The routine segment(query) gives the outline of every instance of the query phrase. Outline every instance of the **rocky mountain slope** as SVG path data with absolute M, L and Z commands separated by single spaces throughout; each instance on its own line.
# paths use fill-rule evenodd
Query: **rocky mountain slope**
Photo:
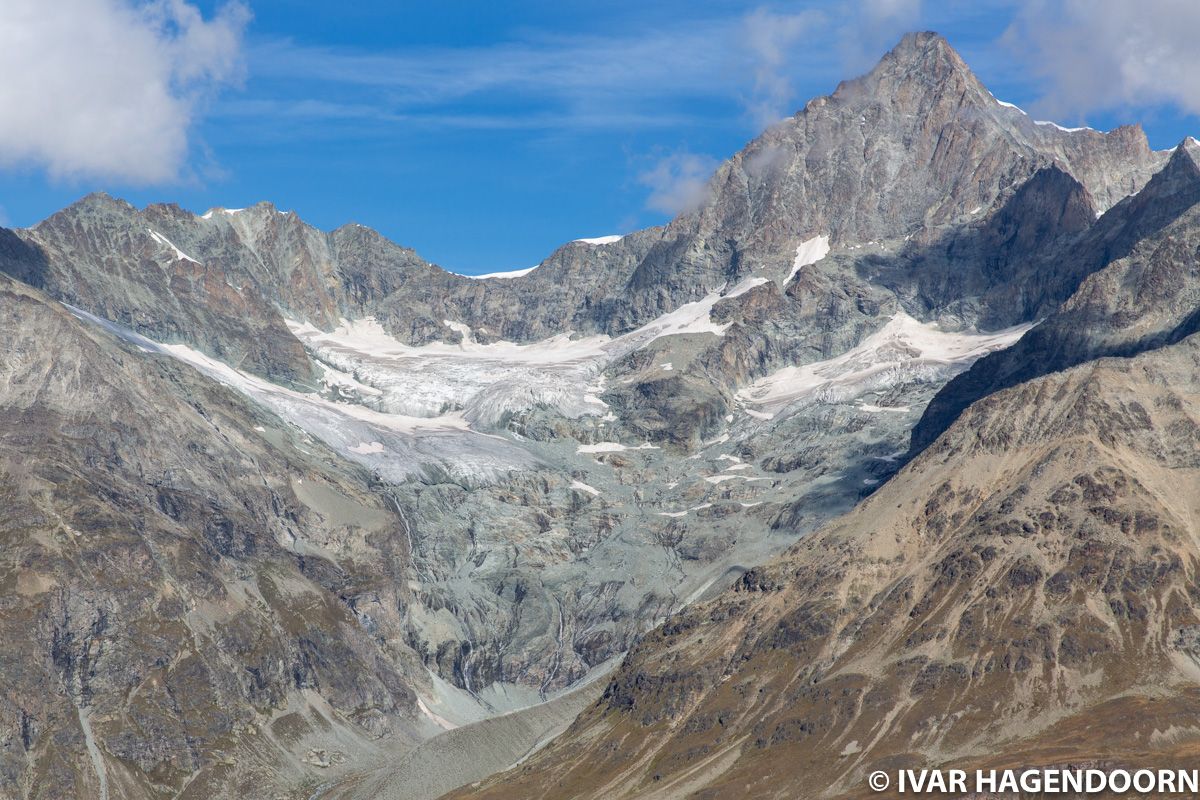
M 347 464 L 324 445 L 170 357 L 148 355 L 78 318 L 33 288 L 0 277 L 0 494 L 3 498 L 0 625 L 6 645 L 0 662 L 0 795 L 26 797 L 207 797 L 265 793 L 309 780 L 308 751 L 368 752 L 383 735 L 416 741 L 435 727 L 418 712 L 415 690 L 431 684 L 397 624 L 412 599 L 405 580 L 412 570 L 399 516 L 364 471 Z
M 563 737 L 516 769 L 453 795 L 457 797 L 841 797 L 872 797 L 866 778 L 873 770 L 1117 764 L 1127 769 L 1185 766 L 1200 746 L 1193 724 L 1200 653 L 1196 649 L 1200 509 L 1193 490 L 1200 475 L 1200 336 L 1194 323 L 1200 261 L 1200 146 L 1188 139 L 1140 194 L 1121 201 L 1065 249 L 1040 253 L 1039 264 L 1062 263 L 1088 276 L 1060 308 L 1010 346 L 983 357 L 938 393 L 913 434 L 913 461 L 851 512 L 765 566 L 747 572 L 730 592 L 673 617 L 633 649 L 601 698 Z
M 1103 217 L 1070 254 L 1052 254 L 1088 265 L 1087 278 L 1072 297 L 1012 348 L 983 361 L 940 391 L 914 430 L 912 446 L 915 452 L 928 445 L 970 402 L 1006 386 L 1105 355 L 1128 356 L 1184 338 L 1197 331 L 1197 288 L 1190 279 L 1200 238 L 1200 143 L 1190 137 L 1176 148 L 1167 166 L 1137 195 L 1126 199 Z
M 814 529 L 851 508 L 899 468 L 911 431 L 933 396 L 983 355 L 1005 349 L 1085 285 L 1186 212 L 1189 187 L 1185 157 L 1151 151 L 1137 128 L 1102 133 L 1036 122 L 991 96 L 941 36 L 910 34 L 870 73 L 773 127 L 720 168 L 701 207 L 668 225 L 615 238 L 567 243 L 529 274 L 480 280 L 448 273 L 360 225 L 324 233 L 267 204 L 195 215 L 169 204 L 140 209 L 94 194 L 28 230 L 0 231 L 0 413 L 12 416 L 3 477 L 22 504 L 8 574 L 13 587 L 34 557 L 45 560 L 34 602 L 16 599 L 0 621 L 61 689 L 52 712 L 13 705 L 4 716 L 4 787 L 21 796 L 51 796 L 105 778 L 110 797 L 197 796 L 272 791 L 306 798 L 317 785 L 375 786 L 386 763 L 444 729 L 533 706 L 595 676 L 660 621 L 716 594 Z M 114 742 L 129 726 L 124 676 L 167 670 L 153 725 L 180 727 L 184 718 L 219 719 L 199 733 L 164 738 L 157 762 Z M 108 572 L 80 566 L 79 556 L 50 544 L 83 496 L 98 519 L 109 520 L 87 557 L 104 560 L 116 544 L 156 555 L 134 562 L 156 571 L 137 593 L 125 590 L 140 573 L 115 560 Z M 72 607 L 64 634 L 45 620 L 68 588 L 101 613 Z M 207 606 L 163 600 L 161 587 L 204 581 Z M 14 667 L 13 697 L 27 697 L 36 679 Z M 50 485 L 79 481 L 62 496 L 26 482 L 41 471 Z M 152 658 L 138 646 L 153 625 L 164 643 Z M 63 635 L 84 649 L 63 663 L 55 653 Z M 210 689 L 201 668 L 238 680 Z M 256 765 L 238 785 L 232 763 Z
M 550 747 L 504 775 L 453 796 L 479 798 L 870 797 L 866 777 L 871 771 L 940 766 L 966 768 L 1116 763 L 1128 769 L 1185 766 L 1200 748 L 1194 720 L 1198 707 L 1200 510 L 1194 489 L 1200 477 L 1200 340 L 1195 335 L 1130 359 L 1105 358 L 1008 388 L 973 404 L 936 442 L 857 509 L 769 565 L 747 573 L 730 593 L 673 617 L 632 651 L 600 700 Z

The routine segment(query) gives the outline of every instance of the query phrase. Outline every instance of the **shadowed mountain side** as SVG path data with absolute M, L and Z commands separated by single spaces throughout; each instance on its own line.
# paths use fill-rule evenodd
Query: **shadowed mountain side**
M 1055 165 L 1043 168 L 1016 189 L 1002 206 L 971 224 L 953 228 L 929 242 L 912 242 L 893 258 L 866 256 L 855 265 L 861 279 L 891 288 L 915 314 L 948 320 L 972 320 L 982 329 L 1000 329 L 1046 315 L 1068 297 L 1088 273 L 1088 265 L 1071 259 L 1052 266 L 1054 255 L 1070 249 L 1095 222 L 1096 210 L 1084 186 Z
M 26 241 L 12 230 L 0 227 L 0 272 L 39 289 L 44 286 L 49 266 L 44 252 L 38 247 Z
M 910 454 L 920 453 L 974 400 L 1017 383 L 1102 356 L 1129 356 L 1181 340 L 1196 330 L 1200 293 L 1197 271 L 1200 260 L 1200 146 L 1190 140 L 1178 146 L 1166 167 L 1138 194 L 1113 207 L 1077 245 L 1038 263 L 1045 270 L 1076 262 L 1080 270 L 1097 269 L 1060 308 L 1009 349 L 986 356 L 944 387 L 934 398 L 913 432 Z

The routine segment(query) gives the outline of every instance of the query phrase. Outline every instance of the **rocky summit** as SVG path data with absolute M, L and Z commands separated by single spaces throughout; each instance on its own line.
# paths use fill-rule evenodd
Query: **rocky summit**
M 942 36 L 910 33 L 872 70 L 768 129 L 714 172 L 701 204 L 662 227 L 564 244 L 535 268 L 475 279 L 450 273 L 359 224 L 324 232 L 269 204 L 199 213 L 92 194 L 29 229 L 0 230 L 0 493 L 5 509 L 0 557 L 0 797 L 201 798 L 520 798 L 851 797 L 868 792 L 863 776 L 878 768 L 1075 763 L 1181 764 L 1196 748 L 1196 513 L 1200 144 L 1154 152 L 1137 126 L 1104 133 L 1040 122 L 991 95 Z

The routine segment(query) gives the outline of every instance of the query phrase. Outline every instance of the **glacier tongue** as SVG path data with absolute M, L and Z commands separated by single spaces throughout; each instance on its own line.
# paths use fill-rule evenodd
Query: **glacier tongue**
M 80 310 L 71 310 L 146 350 L 171 355 L 232 386 L 388 481 L 399 482 L 433 471 L 467 483 L 491 482 L 510 472 L 536 467 L 539 458 L 514 440 L 482 432 L 500 426 L 507 415 L 545 406 L 570 419 L 608 416 L 609 410 L 599 396 L 604 390 L 604 370 L 611 362 L 660 338 L 675 335 L 723 335 L 728 326 L 711 322 L 712 307 L 722 299 L 741 295 L 769 279 L 757 275 L 673 310 L 618 338 L 598 335 L 573 340 L 567 333 L 527 345 L 510 342 L 478 343 L 469 327 L 448 319 L 445 324 L 462 334 L 462 342 L 411 346 L 394 339 L 372 318 L 349 321 L 326 333 L 306 323 L 289 321 L 287 325 L 325 369 L 326 396 L 294 391 L 242 372 L 186 346 L 155 342 Z M 990 351 L 1008 346 L 1029 329 L 1029 325 L 992 333 L 946 332 L 901 312 L 852 350 L 829 360 L 785 368 L 754 382 L 736 394 L 747 416 L 767 421 L 788 407 L 819 402 L 856 402 L 863 412 L 907 411 L 871 403 L 875 395 L 913 379 L 944 381 Z M 791 273 L 826 256 L 829 238 L 818 235 L 799 244 Z

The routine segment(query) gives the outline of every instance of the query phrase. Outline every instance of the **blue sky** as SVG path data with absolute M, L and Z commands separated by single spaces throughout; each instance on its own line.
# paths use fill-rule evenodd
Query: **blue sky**
M 1129 3 L 1035 0 L 923 3 L 916 0 L 775 3 L 683 2 L 355 2 L 69 0 L 81 21 L 75 34 L 40 24 L 33 0 L 12 0 L 12 9 L 0 11 L 0 67 L 27 85 L 0 91 L 6 110 L 34 108 L 22 121 L 0 124 L 0 224 L 29 225 L 91 190 L 103 190 L 135 202 L 173 201 L 196 211 L 269 200 L 326 230 L 349 221 L 366 224 L 453 271 L 475 273 L 531 266 L 571 238 L 624 232 L 667 220 L 694 184 L 771 122 L 870 66 L 907 29 L 935 29 L 945 34 L 997 96 L 1057 121 L 1106 129 L 1123 122 L 1143 121 L 1154 147 L 1167 147 L 1200 130 L 1200 69 L 1188 32 L 1200 27 L 1200 15 L 1177 0 L 1146 0 L 1130 18 Z M 57 53 L 5 51 L 3 30 L 25 26 L 33 43 L 42 35 L 67 42 Z

